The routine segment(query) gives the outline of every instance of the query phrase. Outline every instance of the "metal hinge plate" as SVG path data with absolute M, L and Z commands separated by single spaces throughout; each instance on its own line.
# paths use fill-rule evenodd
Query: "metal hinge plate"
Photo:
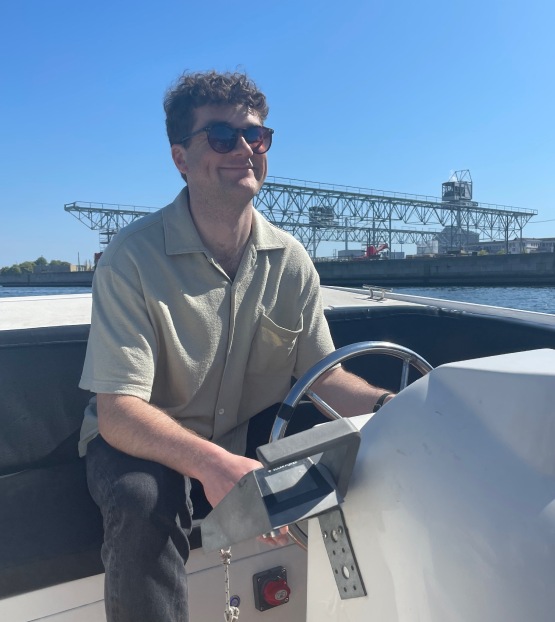
M 339 507 L 318 517 L 323 539 L 340 596 L 342 600 L 361 597 L 367 594 L 353 549 L 345 522 L 343 514 Z

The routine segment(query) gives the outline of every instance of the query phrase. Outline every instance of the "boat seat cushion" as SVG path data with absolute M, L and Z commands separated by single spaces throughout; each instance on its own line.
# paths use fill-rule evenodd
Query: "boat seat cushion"
M 0 532 L 1 544 L 0 567 L 0 598 L 104 572 L 100 554 L 103 537 L 102 517 L 99 510 L 89 494 L 87 485 L 84 459 L 64 464 L 40 469 L 33 469 L 0 479 Z
M 85 353 L 89 326 L 64 326 L 58 327 L 23 330 L 0 331 L 0 385 L 2 389 L 0 399 L 0 476 L 48 464 L 60 464 L 69 460 L 77 459 L 77 435 L 83 418 L 83 412 L 92 394 L 78 388 Z

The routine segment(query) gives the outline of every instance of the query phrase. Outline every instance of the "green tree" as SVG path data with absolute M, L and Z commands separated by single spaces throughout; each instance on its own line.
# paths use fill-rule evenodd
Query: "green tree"
M 4 272 L 3 273 L 4 276 L 17 276 L 21 275 L 21 270 L 19 266 L 15 264 L 14 264 Z
M 44 266 L 48 265 L 48 262 L 44 256 L 41 256 L 37 258 L 34 263 L 38 266 Z
M 478 252 L 479 257 L 480 256 L 484 256 L 490 254 L 484 249 L 483 249 Z
M 504 255 L 506 253 L 505 249 L 502 249 L 495 254 L 499 255 Z
M 19 266 L 22 272 L 29 273 L 33 273 L 34 262 L 27 261 L 20 264 L 19 265 Z
M 51 260 L 49 264 L 51 267 L 56 268 L 69 267 L 71 264 L 69 262 L 57 260 Z

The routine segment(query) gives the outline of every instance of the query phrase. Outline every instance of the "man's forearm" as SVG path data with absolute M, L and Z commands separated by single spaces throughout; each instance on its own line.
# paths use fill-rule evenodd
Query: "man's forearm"
M 98 394 L 98 413 L 99 431 L 106 441 L 118 450 L 136 457 L 160 463 L 185 475 L 199 479 L 201 472 L 212 464 L 223 459 L 224 450 L 181 426 L 165 413 L 154 406 L 136 397 L 121 395 Z
M 162 464 L 182 474 L 199 480 L 202 484 L 209 503 L 214 507 L 247 472 L 263 467 L 258 461 L 232 454 L 209 441 L 184 428 L 164 412 L 136 397 L 121 395 L 98 394 L 98 414 L 99 430 L 104 439 L 115 448 L 130 455 Z M 279 537 L 274 540 L 279 543 Z
M 349 417 L 371 413 L 377 401 L 387 390 L 369 384 L 363 379 L 343 369 L 339 368 L 330 371 L 316 382 L 311 389 L 324 401 L 343 417 Z M 393 395 L 386 398 L 384 403 L 391 399 Z

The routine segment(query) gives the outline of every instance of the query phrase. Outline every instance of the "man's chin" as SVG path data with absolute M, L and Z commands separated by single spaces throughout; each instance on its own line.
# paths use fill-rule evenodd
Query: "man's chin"
M 244 200 L 250 201 L 257 194 L 261 187 L 262 183 L 253 176 L 249 177 L 245 176 L 233 180 L 229 179 L 222 180 L 222 188 L 227 195 L 235 196 Z

